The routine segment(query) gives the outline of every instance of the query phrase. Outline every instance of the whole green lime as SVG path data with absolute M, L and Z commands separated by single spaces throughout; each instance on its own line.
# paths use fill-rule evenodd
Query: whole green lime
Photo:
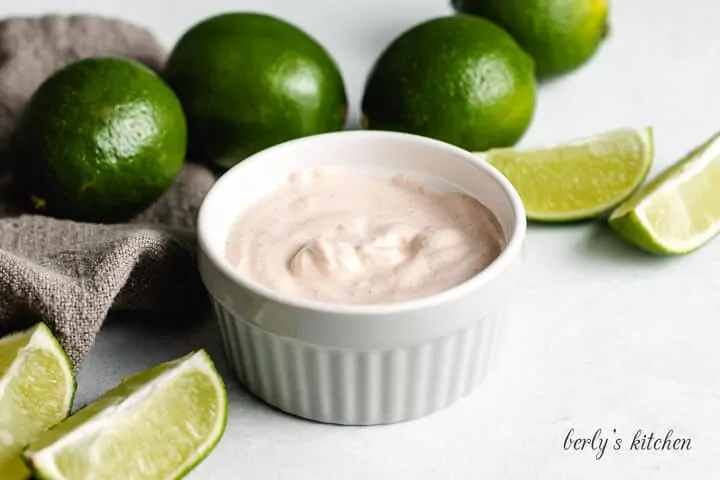
M 165 77 L 182 102 L 189 124 L 189 157 L 226 169 L 262 149 L 291 139 L 343 129 L 347 113 L 346 93 L 339 69 L 327 51 L 316 41 L 300 29 L 274 16 L 256 13 L 227 13 L 201 21 L 184 34 L 172 51 L 165 68 Z
M 78 61 L 63 68 L 47 79 L 36 91 L 26 106 L 12 140 L 13 171 L 20 195 L 36 209 L 57 216 L 86 221 L 110 222 L 123 220 L 145 209 L 170 186 L 182 168 L 186 147 L 186 126 L 181 104 L 171 90 L 157 74 L 135 61 L 117 58 L 92 58 Z
M 506 32 L 489 21 L 474 16 L 459 15 L 432 19 L 410 29 L 393 41 L 377 60 L 369 76 L 362 101 L 363 123 L 367 128 L 408 132 L 442 140 L 472 151 L 513 145 L 522 137 L 533 117 L 536 97 L 534 78 L 533 61 Z
M 481 16 L 495 22 L 509 32 L 535 60 L 538 77 L 548 77 L 562 74 L 574 70 L 583 64 L 595 53 L 608 31 L 608 0 L 452 0 L 453 5 L 457 11 Z

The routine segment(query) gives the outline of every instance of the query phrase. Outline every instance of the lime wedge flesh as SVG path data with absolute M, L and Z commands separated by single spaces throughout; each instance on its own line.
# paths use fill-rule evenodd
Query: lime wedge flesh
M 664 171 L 655 179 L 614 210 L 608 219 L 611 228 L 631 243 L 644 250 L 654 254 L 673 255 L 689 253 L 703 246 L 720 231 L 720 202 L 717 197 L 720 193 L 720 134 L 716 134 L 676 163 Z
M 31 329 L 10 335 L 0 339 L 0 480 L 25 480 L 30 472 L 25 466 L 21 454 L 26 445 L 36 439 L 38 435 L 63 420 L 69 413 L 71 408 L 76 386 L 71 363 L 61 347 L 48 328 L 43 324 L 39 324 Z
M 24 451 L 25 459 L 38 477 L 48 480 L 109 479 L 159 480 L 180 478 L 207 456 L 220 439 L 225 429 L 227 414 L 227 398 L 224 384 L 208 354 L 201 350 L 179 359 L 162 364 L 123 380 L 119 385 L 41 436 Z
M 653 137 L 651 128 L 636 129 L 620 129 L 558 145 L 525 150 L 506 148 L 476 154 L 497 168 L 511 183 L 519 193 L 525 207 L 528 220 L 551 222 L 575 221 L 596 217 L 610 210 L 632 194 L 641 185 L 651 168 L 653 157 Z

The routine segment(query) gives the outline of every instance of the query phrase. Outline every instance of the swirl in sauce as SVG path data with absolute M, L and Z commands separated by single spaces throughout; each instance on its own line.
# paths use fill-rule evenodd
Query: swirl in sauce
M 486 268 L 499 254 L 505 245 L 502 229 L 493 214 L 476 199 L 461 193 L 435 193 L 406 178 L 385 179 L 357 173 L 309 170 L 295 173 L 287 183 L 248 207 L 236 220 L 227 243 L 227 257 L 244 275 L 265 286 L 285 295 L 339 303 L 365 304 L 390 303 L 430 296 L 462 283 Z

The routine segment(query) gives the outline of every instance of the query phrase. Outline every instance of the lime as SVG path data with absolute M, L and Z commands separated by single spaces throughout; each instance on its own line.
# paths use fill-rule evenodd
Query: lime
M 27 104 L 12 142 L 13 169 L 23 199 L 38 211 L 77 220 L 111 222 L 126 219 L 138 213 L 159 197 L 172 183 L 183 165 L 186 145 L 186 126 L 181 104 L 171 90 L 157 74 L 135 61 L 117 58 L 93 58 L 77 61 L 56 72 L 41 85 Z
M 36 475 L 45 480 L 112 479 L 156 480 L 180 478 L 207 456 L 220 439 L 226 426 L 227 400 L 224 384 L 208 354 L 201 350 L 179 359 L 161 364 L 146 371 L 132 376 L 52 429 L 42 435 L 25 450 L 24 456 Z
M 504 174 L 517 190 L 524 204 L 528 219 L 551 222 L 574 221 L 595 217 L 609 210 L 631 195 L 641 184 L 649 172 L 653 158 L 653 144 L 652 129 L 620 129 L 558 145 L 526 150 L 498 149 L 478 154 Z
M 338 130 L 344 128 L 347 112 L 347 97 L 340 71 L 330 54 L 314 39 L 299 28 L 276 17 L 258 13 L 226 13 L 203 20 L 185 33 L 172 50 L 165 69 L 165 77 L 179 96 L 188 119 L 189 131 L 189 157 L 225 169 L 262 149 L 295 138 Z
M 466 149 L 478 151 L 513 145 L 520 139 L 530 124 L 535 108 L 535 89 L 532 60 L 505 31 L 490 22 L 478 17 L 460 15 L 432 19 L 410 29 L 394 40 L 378 58 L 368 78 L 362 102 L 363 121 L 365 128 L 406 132 L 439 139 Z
M 479 15 L 494 22 L 508 31 L 535 60 L 538 76 L 545 77 L 562 74 L 577 68 L 586 62 L 597 50 L 608 32 L 608 0 L 452 0 L 453 7 L 460 12 Z
M 40 434 L 61 421 L 67 416 L 71 408 L 76 386 L 70 361 L 49 329 L 43 324 L 39 324 L 29 330 L 13 334 L 0 339 L 0 477 L 4 480 L 17 480 L 24 479 L 29 475 L 21 456 L 22 449 Z
M 720 134 L 716 134 L 703 144 L 692 151 L 677 163 L 666 170 L 613 211 L 609 218 L 610 227 L 631 243 L 648 252 L 663 255 L 675 255 L 689 253 L 701 247 L 714 237 L 720 230 L 720 203 L 713 200 L 720 188 Z

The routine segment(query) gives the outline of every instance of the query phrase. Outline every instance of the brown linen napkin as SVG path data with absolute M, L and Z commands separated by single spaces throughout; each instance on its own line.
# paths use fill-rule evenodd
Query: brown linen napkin
M 183 315 L 203 304 L 204 294 L 196 272 L 194 254 L 194 223 L 198 207 L 214 181 L 214 175 L 203 166 L 188 163 L 171 189 L 151 207 L 128 224 L 105 225 L 75 222 L 19 212 L 9 201 L 12 181 L 8 173 L 0 177 L 0 334 L 26 327 L 43 320 L 55 332 L 78 371 L 107 315 L 112 310 L 150 310 L 169 317 Z M 77 59 L 92 56 L 123 56 L 136 59 L 155 69 L 161 68 L 166 53 L 147 30 L 122 21 L 89 16 L 45 17 L 8 19 L 0 22 L 0 155 L 6 151 L 7 143 L 22 107 L 42 81 L 57 69 Z

